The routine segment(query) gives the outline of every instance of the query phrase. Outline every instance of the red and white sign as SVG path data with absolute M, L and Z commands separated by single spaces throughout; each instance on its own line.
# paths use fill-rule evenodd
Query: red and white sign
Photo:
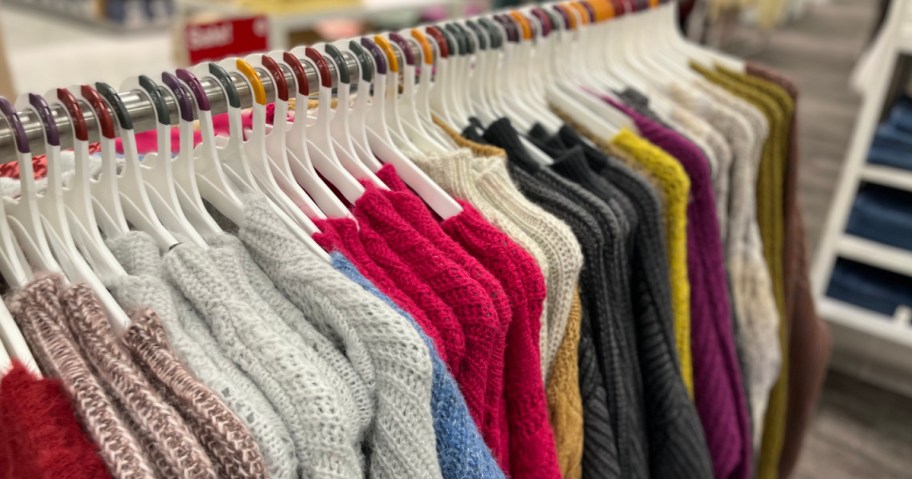
M 269 26 L 268 19 L 264 16 L 247 17 L 204 23 L 200 23 L 188 25 L 185 30 L 185 43 L 188 53 L 189 64 L 194 64 L 208 60 L 218 60 L 231 56 L 240 56 L 259 51 L 266 51 L 268 47 Z

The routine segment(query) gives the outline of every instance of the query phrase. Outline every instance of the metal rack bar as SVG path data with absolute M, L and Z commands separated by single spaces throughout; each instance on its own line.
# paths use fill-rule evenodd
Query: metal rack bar
M 154 130 L 156 123 L 154 108 L 151 102 L 135 90 L 119 93 L 132 118 L 135 131 L 140 132 Z M 43 126 L 38 116 L 28 110 L 19 112 L 19 116 L 26 131 L 32 155 L 45 153 Z M 217 81 L 211 78 L 202 78 L 201 82 L 210 101 L 213 114 L 225 113 L 227 109 L 226 99 Z M 59 106 L 52 108 L 54 120 L 59 128 L 61 148 L 73 147 L 73 132 L 69 118 L 64 108 Z M 14 138 L 8 123 L 4 118 L 0 125 L 0 163 L 12 162 L 16 160 Z M 234 84 L 237 89 L 243 109 L 251 106 L 253 95 L 245 80 L 238 76 L 233 76 Z M 98 141 L 100 137 L 93 110 L 86 104 L 80 105 L 88 127 L 90 141 Z M 353 87 L 360 77 L 359 65 L 354 55 L 349 52 L 344 52 L 346 64 Z M 272 79 L 262 68 L 256 68 L 267 94 L 267 100 L 271 102 L 275 100 L 275 91 Z M 302 59 L 309 83 L 309 91 L 316 92 L 319 87 L 318 72 L 309 62 Z M 177 125 L 179 120 L 178 109 L 173 97 L 166 95 L 165 100 L 169 110 L 171 125 Z M 283 67 L 289 91 L 296 91 L 297 83 L 291 71 Z M 337 83 L 338 76 L 333 62 L 328 62 L 333 79 L 333 86 Z

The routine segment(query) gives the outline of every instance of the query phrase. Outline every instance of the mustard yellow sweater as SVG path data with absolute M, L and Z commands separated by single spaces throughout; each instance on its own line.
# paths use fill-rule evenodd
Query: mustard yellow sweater
M 583 435 L 583 407 L 579 384 L 578 355 L 582 309 L 578 288 L 573 298 L 564 337 L 551 368 L 549 381 L 546 387 L 546 392 L 551 423 L 557 448 L 559 464 L 564 479 L 582 479 Z

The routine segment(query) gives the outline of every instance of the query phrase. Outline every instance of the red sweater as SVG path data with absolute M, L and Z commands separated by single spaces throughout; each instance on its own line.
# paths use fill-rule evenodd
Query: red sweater
M 98 479 L 111 477 L 94 444 L 85 433 L 75 416 L 68 398 L 58 380 L 36 378 L 23 366 L 17 362 L 0 382 L 0 479 Z
M 377 174 L 395 192 L 387 194 L 400 213 L 414 224 L 423 225 L 417 228 L 449 256 L 469 258 L 472 263 L 481 265 L 501 286 L 498 290 L 511 292 L 506 297 L 511 319 L 506 325 L 504 392 L 507 407 L 501 409 L 503 452 L 508 454 L 509 461 L 501 461 L 505 471 L 515 478 L 560 478 L 560 474 L 553 435 L 548 417 L 546 396 L 540 368 L 539 336 L 541 315 L 546 292 L 544 278 L 535 260 L 505 234 L 493 226 L 468 202 L 459 201 L 465 211 L 432 227 L 428 223 L 433 220 L 431 213 L 397 176 L 392 166 L 386 165 Z

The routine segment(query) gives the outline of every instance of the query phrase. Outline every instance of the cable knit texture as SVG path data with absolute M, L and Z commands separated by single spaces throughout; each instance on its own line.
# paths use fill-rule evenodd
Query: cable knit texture
M 363 468 L 355 421 L 343 416 L 336 390 L 332 388 L 323 372 L 325 366 L 312 351 L 295 349 L 279 331 L 261 326 L 260 316 L 234 292 L 229 283 L 203 250 L 189 243 L 183 243 L 171 249 L 164 259 L 169 278 L 194 305 L 206 321 L 222 349 L 245 372 L 249 375 L 274 406 L 290 429 L 295 445 L 299 462 L 300 474 L 321 477 L 353 477 L 363 475 Z
M 99 448 L 89 438 L 76 418 L 68 397 L 60 381 L 34 376 L 25 366 L 14 360 L 12 367 L 0 381 L 0 476 L 4 479 L 28 478 L 33 479 L 105 479 L 111 476 L 99 454 Z
M 35 280 L 13 295 L 8 302 L 9 309 L 29 344 L 35 357 L 43 371 L 51 376 L 59 378 L 67 392 L 81 421 L 94 441 L 100 447 L 100 453 L 114 478 L 142 478 L 155 477 L 154 469 L 137 441 L 128 428 L 117 407 L 80 353 L 74 339 L 64 323 L 64 312 L 60 300 L 60 291 L 63 286 L 63 278 L 58 275 L 48 275 Z
M 127 310 L 153 309 L 161 320 L 169 341 L 181 360 L 199 380 L 219 396 L 250 430 L 266 461 L 269 477 L 289 479 L 297 476 L 297 461 L 292 440 L 288 429 L 263 393 L 239 367 L 225 355 L 206 324 L 186 298 L 170 284 L 164 281 L 164 265 L 157 246 L 152 238 L 144 233 L 133 231 L 121 237 L 109 239 L 106 244 L 130 276 L 119 279 L 108 286 L 119 303 Z
M 437 444 L 437 453 L 444 479 L 469 478 L 489 478 L 494 479 L 505 478 L 503 474 L 473 421 L 464 400 L 453 377 L 446 368 L 430 338 L 424 334 L 417 323 L 388 297 L 384 295 L 358 271 L 355 265 L 341 254 L 337 252 L 332 254 L 333 264 L 335 268 L 392 308 L 409 322 L 421 336 L 431 355 L 433 370 L 433 376 L 431 405 L 434 419 L 434 426 Z
M 246 478 L 266 478 L 266 463 L 250 431 L 216 394 L 197 380 L 180 361 L 170 345 L 158 315 L 151 308 L 130 313 L 131 323 L 122 340 L 131 351 L 143 374 L 150 379 L 160 395 L 180 413 L 195 436 L 206 450 L 219 477 Z
M 82 351 L 108 390 L 122 406 L 131 425 L 160 475 L 167 477 L 196 478 L 216 478 L 216 472 L 205 451 L 176 410 L 161 398 L 133 361 L 125 347 L 114 335 L 100 301 L 86 284 L 76 284 L 61 290 L 61 303 L 65 316 L 65 320 Z
M 486 441 L 504 468 L 504 447 L 502 443 L 502 423 L 499 419 L 500 401 L 488 403 L 487 389 L 490 370 L 493 356 L 499 348 L 495 348 L 495 343 L 501 336 L 501 321 L 491 297 L 480 283 L 475 280 L 460 266 L 419 233 L 399 215 L 386 197 L 377 188 L 367 185 L 367 191 L 356 203 L 354 211 L 363 229 L 373 231 L 386 239 L 389 246 L 405 263 L 451 307 L 463 328 L 466 352 L 463 363 L 456 371 L 458 381 L 474 419 L 481 429 Z
M 418 334 L 410 324 L 381 301 L 363 290 L 308 251 L 302 244 L 293 238 L 262 196 L 245 197 L 246 211 L 239 235 L 257 263 L 290 300 L 296 304 L 312 322 L 343 350 L 367 384 L 376 388 L 376 416 L 368 440 L 370 451 L 369 476 L 380 478 L 417 477 L 442 477 L 436 453 L 431 405 L 432 367 L 429 351 Z
M 572 299 L 570 311 L 567 322 L 567 329 L 552 366 L 551 378 L 546 388 L 548 403 L 549 415 L 554 433 L 561 473 L 564 479 L 582 479 L 583 438 L 583 409 L 579 383 L 578 351 L 580 339 L 580 324 L 582 317 L 582 308 L 579 292 L 576 290 Z
M 721 242 L 716 221 L 713 196 L 708 168 L 698 149 L 681 136 L 627 109 L 644 136 L 678 160 L 688 173 L 692 187 L 688 210 L 688 269 L 691 286 L 691 339 L 694 367 L 694 388 L 696 404 L 703 424 L 712 457 L 716 477 L 750 477 L 752 470 L 752 442 L 746 401 L 737 357 L 735 352 Z

